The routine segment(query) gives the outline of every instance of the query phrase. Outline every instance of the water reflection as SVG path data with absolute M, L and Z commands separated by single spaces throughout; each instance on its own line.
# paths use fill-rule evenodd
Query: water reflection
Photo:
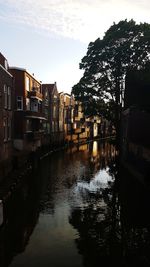
M 132 177 L 130 173 L 122 169 L 120 174 L 122 179 L 120 184 L 118 193 L 121 212 L 120 217 L 122 229 L 122 247 L 123 251 L 124 259 L 126 266 L 150 266 L 150 214 L 149 210 L 150 196 L 150 189 L 141 184 L 139 181 L 135 180 L 135 177 Z
M 21 182 L 23 183 L 10 198 L 5 204 L 4 209 L 4 215 L 5 219 L 4 226 L 0 230 L 0 266 L 4 267 L 9 265 L 12 260 L 18 253 L 22 253 L 27 245 L 34 228 L 38 220 L 39 211 L 38 210 L 39 197 L 40 193 L 39 181 L 38 176 L 36 180 L 33 178 L 31 172 L 26 181 Z
M 99 154 L 102 160 L 101 170 L 91 178 L 89 182 L 85 181 L 79 181 L 76 188 L 76 192 L 78 193 L 78 200 L 76 206 L 72 207 L 72 210 L 69 219 L 70 224 L 79 232 L 79 237 L 75 240 L 79 253 L 83 255 L 83 266 L 87 267 L 94 266 L 99 266 L 99 263 L 105 266 L 110 266 L 113 264 L 116 266 L 150 266 L 150 218 L 149 214 L 150 193 L 150 189 L 143 186 L 129 173 L 124 169 L 114 163 L 113 158 L 109 157 L 111 155 L 115 155 L 114 151 L 111 153 L 102 149 Z
M 93 157 L 96 157 L 98 154 L 98 143 L 95 141 L 94 140 L 93 147 L 93 152 L 92 150 Z
M 115 152 L 114 147 L 110 146 L 110 144 L 104 144 L 99 147 L 99 150 L 96 142 L 94 142 L 93 147 L 91 151 L 91 155 L 89 164 L 94 164 L 94 168 L 89 167 L 91 171 L 90 179 L 83 179 L 78 181 L 74 189 L 76 197 L 76 202 L 73 204 L 69 218 L 69 223 L 79 232 L 79 236 L 75 241 L 79 254 L 83 254 L 83 266 L 89 267 L 90 266 L 99 266 L 99 264 L 107 266 L 111 264 L 110 253 L 110 239 L 111 217 L 111 210 L 110 206 L 112 199 L 112 185 L 114 181 L 114 177 L 110 174 L 110 170 L 115 164 Z
M 116 266 L 150 266 L 150 241 L 149 230 L 150 220 L 148 219 L 150 194 L 148 188 L 143 188 L 127 173 L 116 165 L 115 157 L 116 155 L 115 148 L 109 143 L 94 143 L 83 145 L 78 148 L 71 148 L 67 151 L 58 152 L 41 162 L 37 173 L 33 176 L 32 174 L 26 179 L 7 204 L 5 208 L 5 224 L 0 233 L 0 266 L 4 267 L 8 266 L 15 267 L 35 267 L 42 266 L 47 267 L 51 266 L 56 267 L 83 267 L 112 266 L 113 263 Z

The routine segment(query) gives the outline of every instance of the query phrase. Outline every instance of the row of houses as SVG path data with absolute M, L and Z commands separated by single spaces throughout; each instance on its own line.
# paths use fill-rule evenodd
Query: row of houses
M 2 177 L 11 170 L 13 162 L 22 155 L 28 154 L 33 151 L 46 147 L 50 149 L 54 147 L 63 145 L 67 143 L 77 143 L 81 140 L 86 140 L 99 136 L 100 127 L 102 126 L 102 120 L 98 117 L 85 117 L 83 112 L 81 103 L 77 102 L 72 95 L 58 91 L 56 82 L 52 84 L 43 84 L 37 80 L 34 74 L 30 74 L 27 70 L 22 68 L 10 67 L 6 58 L 0 53 L 0 171 L 0 177 Z

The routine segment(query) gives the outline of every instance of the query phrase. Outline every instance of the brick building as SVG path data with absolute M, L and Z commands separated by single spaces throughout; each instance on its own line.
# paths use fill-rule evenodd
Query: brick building
M 56 83 L 52 84 L 42 84 L 42 90 L 44 95 L 47 90 L 48 94 L 48 102 L 49 100 L 48 107 L 48 120 L 50 131 L 50 143 L 53 147 L 54 144 L 54 146 L 59 144 L 59 94 L 58 92 Z
M 25 69 L 12 67 L 11 66 L 10 71 L 14 78 L 14 91 L 15 89 L 14 98 L 14 148 L 19 151 L 26 151 L 28 152 L 37 150 L 37 148 L 41 147 L 44 134 L 43 123 L 46 119 L 43 113 L 43 103 L 42 87 L 40 82 L 32 75 L 28 73 Z
M 12 123 L 13 117 L 13 77 L 9 72 L 7 59 L 0 53 L 0 180 L 11 170 L 12 164 L 12 131 L 13 121 Z

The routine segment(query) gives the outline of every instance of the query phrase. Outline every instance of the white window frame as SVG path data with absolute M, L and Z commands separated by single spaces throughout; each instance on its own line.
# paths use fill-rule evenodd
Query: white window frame
M 8 102 L 7 97 L 7 87 L 5 83 L 4 85 L 4 108 L 7 109 L 7 102 L 8 104 L 7 100 Z
M 8 109 L 11 109 L 11 88 L 9 86 L 7 89 L 7 96 L 8 94 L 7 103 Z
M 28 98 L 26 98 L 26 110 L 29 110 L 27 111 L 31 110 L 30 103 L 30 99 Z
M 17 110 L 23 110 L 23 96 L 17 96 Z M 19 108 L 18 106 L 19 102 L 21 107 Z M 20 99 L 19 100 L 19 98 L 20 98 Z
M 26 78 L 26 91 L 30 92 L 28 91 L 30 91 L 30 79 L 27 75 Z

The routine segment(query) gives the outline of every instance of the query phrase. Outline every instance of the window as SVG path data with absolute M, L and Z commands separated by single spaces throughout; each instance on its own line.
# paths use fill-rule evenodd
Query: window
M 12 135 L 11 130 L 11 118 L 6 118 L 5 116 L 3 123 L 3 131 L 4 141 L 11 140 Z
M 32 125 L 31 120 L 27 119 L 26 122 L 26 132 L 32 131 Z
M 4 85 L 4 108 L 7 108 L 7 87 L 8 86 Z
M 56 116 L 56 106 L 53 106 L 53 117 L 55 120 Z
M 38 112 L 38 103 L 37 99 L 32 99 L 31 104 L 31 111 Z
M 26 90 L 29 91 L 30 91 L 30 81 L 29 77 L 26 76 Z
M 8 100 L 7 98 L 8 102 L 8 104 L 7 102 L 8 106 L 8 109 L 11 109 L 11 90 L 9 86 L 7 91 L 8 95 Z
M 54 122 L 52 120 L 52 132 L 54 132 Z
M 39 99 L 38 101 L 38 112 L 41 112 L 42 110 L 42 103 Z
M 17 110 L 23 110 L 23 97 L 22 96 L 18 96 L 17 99 Z
M 67 117 L 67 110 L 65 108 L 64 113 L 64 118 L 66 121 Z
M 58 130 L 58 124 L 59 123 L 55 122 L 54 129 L 55 132 L 59 131 Z
M 3 125 L 4 139 L 5 142 L 7 139 L 7 120 L 8 119 L 4 118 Z
M 72 124 L 74 120 L 74 111 L 75 110 L 71 109 L 71 120 Z
M 46 118 L 48 119 L 48 110 L 46 109 L 45 108 L 44 113 Z
M 7 123 L 7 137 L 9 141 L 11 138 L 11 119 L 9 117 L 7 120 L 8 125 Z
M 30 99 L 28 98 L 26 98 L 26 110 L 30 110 Z

